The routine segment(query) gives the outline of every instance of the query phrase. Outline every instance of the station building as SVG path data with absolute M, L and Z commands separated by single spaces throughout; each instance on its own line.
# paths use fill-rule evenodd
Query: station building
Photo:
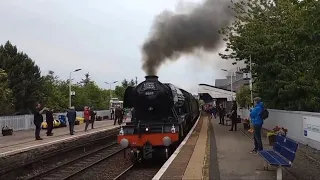
M 224 108 L 226 108 L 227 112 L 229 112 L 232 106 L 232 101 L 236 99 L 236 92 L 238 92 L 241 86 L 245 85 L 249 85 L 249 80 L 247 74 L 242 69 L 238 68 L 233 72 L 228 74 L 225 79 L 216 79 L 215 82 L 215 86 L 207 84 L 199 84 L 198 90 L 199 98 L 200 99 L 204 101 L 204 103 L 209 104 L 216 105 L 223 104 Z M 231 89 L 231 83 L 232 85 L 232 92 Z

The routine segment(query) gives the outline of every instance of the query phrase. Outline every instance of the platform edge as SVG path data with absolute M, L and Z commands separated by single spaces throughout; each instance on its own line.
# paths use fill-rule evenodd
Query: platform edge
M 160 169 L 157 173 L 152 179 L 153 180 L 159 180 L 163 175 L 176 157 L 178 155 L 182 148 L 186 143 L 190 137 L 192 133 L 197 125 L 201 117 L 201 112 L 196 122 L 189 132 L 185 138 L 180 144 L 178 147 L 170 157 Z
M 80 138 L 78 137 L 90 135 L 98 133 L 105 131 L 108 131 L 119 128 L 120 127 L 115 127 L 107 128 L 109 127 L 99 130 L 95 131 L 86 133 L 87 134 L 81 134 L 68 137 L 63 138 L 41 144 L 29 146 L 24 148 L 9 151 L 0 153 L 0 158 L 6 157 L 11 155 L 25 152 L 35 148 L 48 146 L 49 145 L 55 144 L 61 142 L 67 141 L 73 139 Z

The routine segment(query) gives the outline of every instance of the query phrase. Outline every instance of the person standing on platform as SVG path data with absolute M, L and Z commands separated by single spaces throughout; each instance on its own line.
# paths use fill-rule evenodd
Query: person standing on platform
M 121 106 L 117 106 L 115 109 L 115 113 L 114 124 L 115 126 L 117 122 L 120 126 L 121 122 L 122 110 L 120 107 Z
M 233 131 L 233 129 L 234 127 L 236 132 L 237 130 L 237 117 L 238 119 L 237 114 L 237 106 L 236 101 L 233 101 L 233 105 L 231 111 L 231 118 L 230 116 L 232 124 L 232 125 L 230 130 L 228 131 Z
M 217 110 L 216 106 L 215 105 L 213 106 L 212 107 L 211 112 L 212 110 L 211 114 L 212 112 L 212 119 L 213 117 L 216 118 Z
M 42 113 L 48 108 L 44 107 L 45 108 L 41 109 L 41 104 L 39 103 L 37 103 L 35 112 L 34 113 L 34 123 L 36 127 L 35 132 L 35 139 L 38 140 L 44 140 L 40 137 L 41 125 L 43 121 L 43 118 Z
M 68 123 L 69 121 L 69 127 L 70 135 L 74 135 L 74 131 L 75 133 L 74 129 L 76 117 L 76 112 L 74 106 L 72 106 L 67 113 Z
M 93 109 L 93 107 L 91 107 L 90 110 L 91 124 L 91 129 L 94 129 L 94 123 L 96 118 L 96 114 Z
M 90 123 L 90 112 L 88 107 L 86 106 L 84 109 L 84 113 L 85 127 L 85 131 L 87 131 L 87 129 Z
M 115 108 L 111 107 L 110 111 L 111 109 L 111 120 L 116 118 L 114 117 L 115 115 Z
M 53 120 L 54 122 L 53 113 L 53 109 L 49 109 L 46 111 L 46 115 L 47 129 L 47 136 L 53 136 L 52 129 L 53 131 Z
M 225 109 L 221 103 L 218 108 L 218 113 L 220 122 L 218 123 L 224 125 L 224 119 L 225 113 Z
M 250 111 L 250 115 L 251 121 L 253 125 L 254 133 L 254 150 L 250 152 L 253 153 L 257 153 L 257 151 L 261 151 L 263 150 L 263 146 L 261 136 L 261 131 L 263 124 L 262 113 L 264 109 L 264 105 L 260 97 L 256 97 L 255 99 L 254 97 L 254 109 L 253 107 Z

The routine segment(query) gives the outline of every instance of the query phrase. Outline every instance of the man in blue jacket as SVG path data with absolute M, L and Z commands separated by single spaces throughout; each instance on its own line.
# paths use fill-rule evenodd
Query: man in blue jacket
M 262 127 L 263 123 L 263 120 L 261 116 L 262 112 L 263 112 L 264 106 L 263 102 L 262 102 L 260 97 L 256 97 L 255 99 L 254 97 L 254 109 L 253 107 L 250 111 L 250 115 L 251 121 L 253 125 L 254 131 L 254 150 L 250 152 L 252 153 L 256 153 L 259 151 L 263 150 L 263 146 L 261 136 Z

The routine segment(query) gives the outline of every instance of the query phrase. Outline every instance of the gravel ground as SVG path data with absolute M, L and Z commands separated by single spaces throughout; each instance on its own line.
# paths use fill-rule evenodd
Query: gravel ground
M 0 177 L 2 173 L 6 173 L 17 167 L 19 167 L 23 165 L 28 165 L 25 167 L 30 167 L 29 163 L 33 162 L 48 158 L 48 157 L 52 156 L 53 153 L 60 151 L 67 148 L 71 148 L 67 151 L 70 151 L 70 149 L 75 149 L 76 146 L 82 146 L 86 143 L 110 136 L 112 134 L 117 133 L 119 132 L 118 128 L 114 129 L 91 134 L 85 134 L 87 135 L 77 137 L 71 140 L 64 141 L 60 143 L 56 144 L 52 144 L 45 146 L 37 148 L 23 152 L 6 156 L 0 157 Z
M 116 136 L 113 136 L 96 142 L 93 144 L 88 145 L 65 152 L 59 154 L 39 161 L 33 163 L 5 174 L 5 175 L 0 177 L 0 180 L 5 179 L 3 180 L 14 179 L 24 179 L 28 177 L 32 176 L 58 166 L 66 162 L 68 162 L 86 153 L 89 153 L 106 145 L 110 143 L 115 142 Z
M 152 179 L 156 174 L 159 170 L 161 168 L 162 164 L 150 165 L 147 164 L 145 165 L 134 167 L 121 176 L 119 179 L 116 180 L 152 180 Z
M 129 158 L 125 158 L 124 156 L 124 152 L 121 152 L 111 157 L 106 160 L 99 163 L 89 168 L 85 171 L 81 173 L 80 173 L 75 177 L 74 177 L 70 179 L 77 180 L 89 180 L 87 179 L 94 180 L 104 180 L 113 179 L 119 175 L 119 174 L 132 165 L 132 163 Z

